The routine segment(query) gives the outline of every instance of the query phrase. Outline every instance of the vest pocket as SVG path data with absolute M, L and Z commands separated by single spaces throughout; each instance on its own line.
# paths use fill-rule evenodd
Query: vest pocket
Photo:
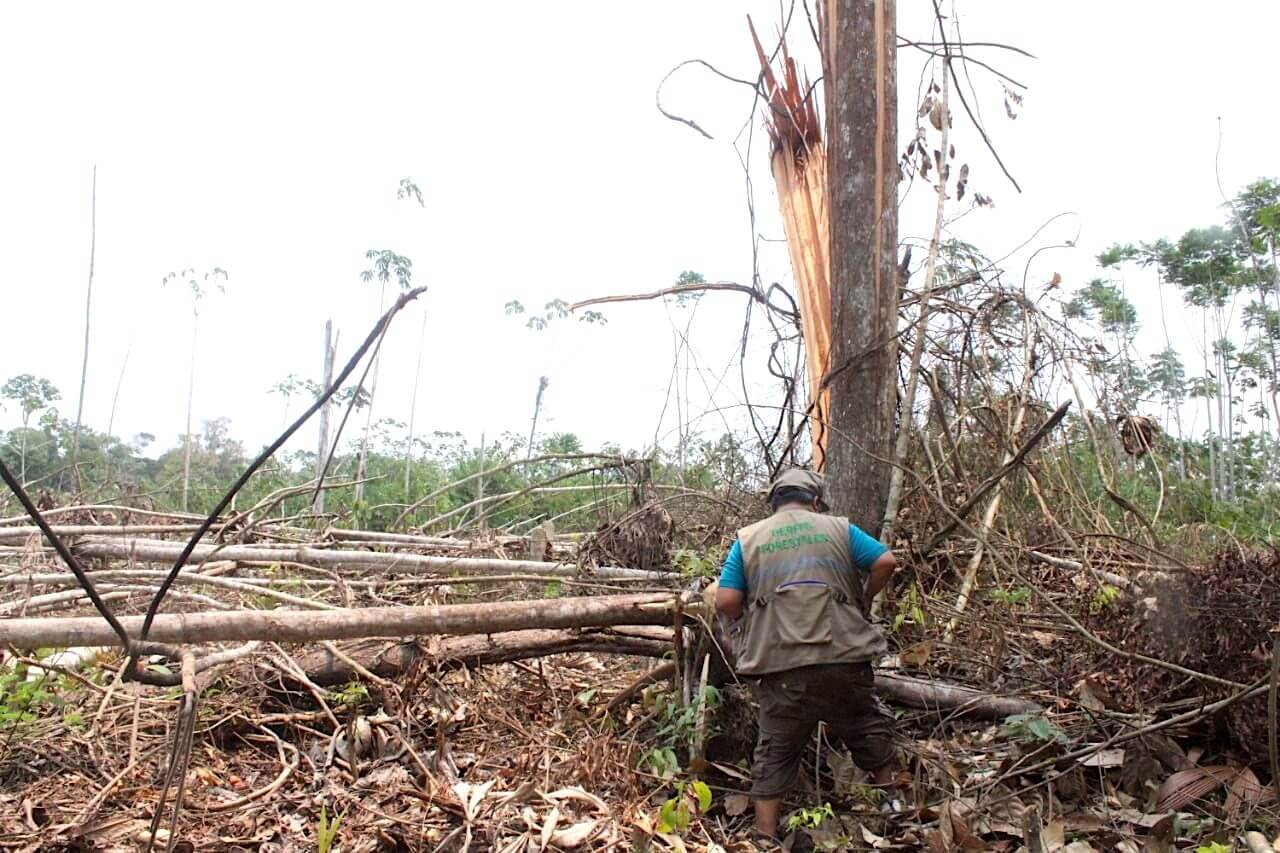
M 777 586 L 770 606 L 776 610 L 772 615 L 776 626 L 778 640 L 783 644 L 796 645 L 816 645 L 832 643 L 831 608 L 831 588 L 823 581 L 793 581 Z

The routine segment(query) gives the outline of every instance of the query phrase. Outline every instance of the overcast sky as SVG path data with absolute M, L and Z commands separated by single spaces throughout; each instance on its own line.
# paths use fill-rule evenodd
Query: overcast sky
M 699 121 L 714 141 L 663 118 L 653 107 L 656 83 L 679 61 L 698 56 L 741 78 L 757 70 L 744 15 L 767 37 L 779 29 L 776 2 L 656 2 L 628 6 L 585 2 L 518 3 L 6 4 L 0 9 L 0 114 L 5 118 L 0 167 L 0 379 L 23 372 L 48 377 L 63 390 L 63 414 L 73 416 L 81 353 L 93 164 L 98 166 L 94 328 L 85 419 L 104 430 L 127 353 L 113 431 L 125 437 L 147 430 L 171 447 L 183 429 L 191 320 L 189 293 L 160 285 L 171 269 L 225 267 L 228 288 L 201 305 L 195 419 L 229 416 L 234 433 L 253 447 L 280 428 L 284 403 L 267 389 L 290 373 L 319 378 L 324 320 L 341 328 L 340 359 L 365 335 L 377 312 L 378 290 L 359 281 L 366 248 L 389 248 L 410 257 L 427 294 L 398 320 L 381 363 L 377 415 L 407 420 L 419 331 L 427 318 L 418 430 L 526 431 L 539 375 L 550 377 L 542 427 L 638 448 L 676 429 L 678 412 L 667 400 L 677 329 L 689 314 L 657 303 L 608 306 L 606 327 L 560 321 L 539 333 L 504 315 L 504 305 L 658 289 L 689 268 L 713 280 L 750 281 L 752 240 L 743 171 L 733 144 L 750 108 L 750 91 L 691 67 L 674 76 L 664 91 L 666 108 Z M 1005 182 L 966 126 L 955 134 L 974 189 L 995 198 L 996 208 L 965 217 L 955 232 L 999 258 L 1061 212 L 1030 248 L 1079 237 L 1078 249 L 1040 253 L 1027 272 L 1033 282 L 1061 271 L 1068 291 L 1093 274 L 1092 256 L 1110 242 L 1170 236 L 1219 216 L 1214 158 L 1222 116 L 1222 181 L 1228 192 L 1278 170 L 1274 151 L 1280 125 L 1270 92 L 1280 3 L 1109 2 L 958 1 L 964 38 L 1016 44 L 1039 57 L 1033 61 L 995 50 L 980 55 L 1030 87 L 1016 122 L 1005 118 L 998 83 L 977 75 L 981 113 L 1023 193 Z M 713 293 L 696 309 L 686 381 L 693 415 L 740 405 L 743 391 L 734 369 L 744 307 L 740 296 Z M 762 133 L 751 146 L 759 233 L 781 237 Z M 922 57 L 903 49 L 900 59 L 901 122 L 912 120 Z M 1155 304 L 1135 277 L 1127 285 L 1144 312 L 1143 353 L 1163 346 Z M 901 35 L 927 39 L 931 22 L 924 0 L 899 0 Z M 765 281 L 791 280 L 783 246 L 764 242 L 760 262 Z M 928 216 L 919 204 L 905 206 L 901 236 L 927 236 Z M 397 183 L 408 175 L 422 187 L 426 208 L 395 199 Z M 813 56 L 807 27 L 795 27 L 799 55 Z M 717 414 L 696 422 L 710 436 L 725 426 Z M 748 361 L 761 365 L 763 336 L 749 346 Z M 1021 279 L 1026 252 L 1008 266 Z

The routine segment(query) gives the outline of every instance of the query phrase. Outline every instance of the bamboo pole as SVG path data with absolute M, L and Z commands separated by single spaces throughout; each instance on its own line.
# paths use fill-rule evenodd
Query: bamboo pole
M 189 644 L 258 640 L 302 643 L 355 638 L 485 634 L 537 628 L 582 628 L 618 625 L 664 625 L 670 623 L 677 598 L 669 593 L 413 607 L 349 608 L 309 611 L 287 610 L 240 610 L 211 613 L 161 614 L 154 619 L 148 638 L 155 643 Z M 120 639 L 105 621 L 97 617 L 69 617 L 65 618 L 25 618 L 0 620 L 0 645 L 21 648 L 120 645 Z M 143 616 L 121 617 L 126 633 L 135 638 L 141 628 Z

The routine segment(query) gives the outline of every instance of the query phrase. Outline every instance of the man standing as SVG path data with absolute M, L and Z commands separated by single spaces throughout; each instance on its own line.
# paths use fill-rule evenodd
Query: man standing
M 891 551 L 857 527 L 827 514 L 822 475 L 799 468 L 783 472 L 769 489 L 770 517 L 741 530 L 725 561 L 716 593 L 716 608 L 734 623 L 729 628 L 738 673 L 748 679 L 759 706 L 759 734 L 752 767 L 756 830 L 764 836 L 776 837 L 782 795 L 796 782 L 802 755 L 818 722 L 823 720 L 846 745 L 859 767 L 872 773 L 876 784 L 888 784 L 895 770 L 892 719 L 875 698 L 871 662 L 887 650 L 883 635 L 867 620 L 871 600 L 887 583 L 898 565 Z

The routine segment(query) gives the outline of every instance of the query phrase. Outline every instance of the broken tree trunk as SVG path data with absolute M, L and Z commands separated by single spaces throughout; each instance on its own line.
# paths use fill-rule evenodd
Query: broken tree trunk
M 827 422 L 831 433 L 827 449 L 828 500 L 834 510 L 861 523 L 874 537 L 884 516 L 888 493 L 897 385 L 896 333 L 898 316 L 896 98 L 896 13 L 894 0 L 855 0 L 825 4 L 822 41 L 826 103 L 826 134 L 831 243 L 832 339 L 831 369 L 823 379 L 831 394 Z
M 672 620 L 676 599 L 670 593 L 414 607 L 344 608 L 312 611 L 278 610 L 245 610 L 157 615 L 147 639 L 158 643 L 191 644 L 252 640 L 305 643 L 325 640 L 446 634 L 451 635 L 486 634 L 527 629 L 606 627 L 614 625 L 665 625 Z M 107 622 L 99 617 L 73 617 L 65 618 L 24 618 L 0 620 L 0 646 L 27 648 L 82 646 L 118 646 L 121 642 Z M 129 636 L 136 637 L 142 625 L 141 615 L 119 618 Z
M 608 566 L 585 570 L 573 564 L 463 557 L 452 557 L 303 547 L 202 544 L 196 547 L 188 561 L 193 565 L 214 556 L 221 560 L 268 564 L 286 562 L 334 568 L 342 566 L 380 567 L 396 573 L 454 575 L 519 574 L 550 575 L 571 577 L 585 575 L 614 580 L 639 580 L 662 581 L 676 576 L 669 573 Z M 184 546 L 180 543 L 143 540 L 106 540 L 90 539 L 77 544 L 74 549 L 77 554 L 90 557 L 121 559 L 144 563 L 173 563 L 180 555 Z
M 828 216 L 826 152 L 813 89 L 800 74 L 783 41 L 781 79 L 777 77 L 748 17 L 749 25 L 760 62 L 770 110 L 765 124 L 771 141 L 771 161 L 799 302 L 809 390 L 811 444 L 814 470 L 824 470 L 827 441 L 826 418 L 829 407 L 829 390 L 821 384 L 831 365 L 830 225 Z

